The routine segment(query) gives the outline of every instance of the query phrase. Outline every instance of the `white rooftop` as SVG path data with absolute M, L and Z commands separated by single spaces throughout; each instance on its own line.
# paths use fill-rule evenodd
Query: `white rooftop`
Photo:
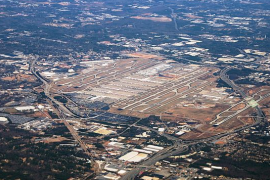
M 0 122 L 7 122 L 9 120 L 5 117 L 0 117 Z

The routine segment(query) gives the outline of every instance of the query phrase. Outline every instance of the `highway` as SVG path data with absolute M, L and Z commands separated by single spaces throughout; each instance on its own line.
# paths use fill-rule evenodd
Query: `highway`
M 135 168 L 131 171 L 130 171 L 121 178 L 121 180 L 130 180 L 135 179 L 135 178 L 140 172 L 144 171 L 146 167 L 150 166 L 156 163 L 156 162 L 169 157 L 172 156 L 173 156 L 186 151 L 188 150 L 188 146 L 184 145 L 180 146 L 173 146 L 166 148 L 161 151 L 160 151 L 156 154 L 147 160 L 143 162 L 138 166 L 140 167 Z
M 135 125 L 132 126 L 143 129 L 147 131 L 148 130 L 152 131 L 160 135 L 161 136 L 162 136 L 168 139 L 169 140 L 173 141 L 174 142 L 180 142 L 182 141 L 178 139 L 180 138 L 177 138 L 168 134 L 164 133 L 161 133 L 157 130 L 150 127 Z
M 221 134 L 216 135 L 209 138 L 202 139 L 189 141 L 183 141 L 174 137 L 169 135 L 161 134 L 168 139 L 173 141 L 174 145 L 168 147 L 160 151 L 148 159 L 142 162 L 136 167 L 132 170 L 125 174 L 121 179 L 124 180 L 130 180 L 134 178 L 148 167 L 163 159 L 182 153 L 188 150 L 190 146 L 201 143 L 209 143 L 218 139 L 225 136 L 236 133 L 250 127 L 255 126 L 259 124 L 266 119 L 261 109 L 257 105 L 256 107 L 257 115 L 255 124 L 250 125 L 246 126 Z M 77 116 L 70 111 L 61 103 L 54 99 L 50 93 L 50 84 L 42 77 L 35 70 L 35 66 L 36 60 L 31 61 L 30 70 L 39 80 L 43 82 L 44 86 L 44 92 L 51 102 L 57 104 L 60 112 L 64 113 L 64 117 L 67 115 L 71 117 L 75 117 Z M 81 139 L 80 137 L 74 129 L 68 122 L 68 121 L 63 118 L 62 120 L 71 133 L 75 140 L 79 143 L 81 147 L 90 158 L 94 166 L 96 173 L 98 173 L 100 169 L 93 157 L 93 153 L 90 152 L 86 145 Z M 222 80 L 232 87 L 234 91 L 238 92 L 244 98 L 248 97 L 242 89 L 238 87 L 235 83 L 230 80 L 226 74 L 231 68 L 226 68 L 222 70 L 220 76 Z M 146 130 L 157 131 L 148 127 L 143 126 L 139 126 L 137 127 L 148 129 Z M 270 96 L 270 94 L 268 94 L 263 97 L 263 99 Z M 134 126 L 137 126 L 135 122 Z
M 178 14 L 174 13 L 174 8 L 173 10 L 170 6 L 169 8 L 171 11 L 171 18 L 173 19 L 175 27 L 176 30 L 179 31 L 177 22 L 176 18 L 177 20 L 177 15 Z
M 224 68 L 220 73 L 220 78 L 231 87 L 234 91 L 239 93 L 243 98 L 246 98 L 247 96 L 245 92 L 244 92 L 242 88 L 238 87 L 233 81 L 231 81 L 226 73 L 230 70 L 234 68 L 231 67 L 226 67 L 228 68 Z
M 144 161 L 138 165 L 138 167 L 130 171 L 121 178 L 121 180 L 133 180 L 139 173 L 144 171 L 147 167 L 152 165 L 161 160 L 167 158 L 171 156 L 177 155 L 186 151 L 187 151 L 190 146 L 201 143 L 209 143 L 216 140 L 220 139 L 222 137 L 227 136 L 231 134 L 237 133 L 245 129 L 255 126 L 259 125 L 264 119 L 264 116 L 262 112 L 258 114 L 256 118 L 256 122 L 254 124 L 242 127 L 238 129 L 225 133 L 216 135 L 209 138 L 202 139 L 198 140 L 188 141 L 183 141 L 179 139 L 174 145 L 160 151 L 152 157 L 151 156 L 148 160 Z
M 178 142 L 174 145 L 169 147 L 159 152 L 155 155 L 147 160 L 138 165 L 141 166 L 130 171 L 121 178 L 121 180 L 133 180 L 141 172 L 145 170 L 145 167 L 150 166 L 157 162 L 170 156 L 176 155 L 185 152 L 190 146 L 201 143 L 209 143 L 216 140 L 220 139 L 222 137 L 227 136 L 231 134 L 237 133 L 243 130 L 251 127 L 256 126 L 265 121 L 265 117 L 261 109 L 257 106 L 256 107 L 257 113 L 257 117 L 255 118 L 255 122 L 254 124 L 245 126 L 231 131 L 213 136 L 212 137 L 198 140 L 188 141 L 183 141 L 179 140 L 173 142 Z M 235 83 L 230 80 L 226 74 L 231 68 L 225 68 L 221 73 L 221 79 L 225 82 L 230 86 L 236 91 L 241 94 L 242 97 L 244 98 L 248 97 L 242 89 L 238 87 Z M 263 97 L 265 98 L 269 96 L 270 96 L 270 94 L 268 94 Z M 170 140 L 175 140 L 174 138 Z
M 250 98 L 251 101 L 253 99 L 249 97 L 248 96 L 244 91 L 243 89 L 236 85 L 233 81 L 229 79 L 228 75 L 226 73 L 230 70 L 234 68 L 232 67 L 225 67 L 220 73 L 220 78 L 231 87 L 234 91 L 239 93 L 242 97 L 245 100 L 249 98 Z M 251 107 L 252 107 L 248 102 L 246 106 L 246 107 L 229 116 L 221 121 L 214 124 L 215 125 L 217 126 L 231 119 L 239 114 L 244 111 Z M 258 116 L 263 117 L 264 115 L 262 111 L 259 107 L 258 104 L 255 108 Z M 264 99 L 268 97 L 268 94 L 261 99 L 260 100 Z M 215 120 L 211 122 L 211 124 L 217 121 Z
M 49 98 L 51 102 L 57 104 L 60 113 L 61 111 L 64 118 L 66 115 L 75 117 L 78 116 L 74 114 L 66 108 L 63 104 L 59 102 L 51 96 L 50 91 L 49 93 L 50 88 L 50 84 L 40 75 L 35 71 L 35 67 L 36 59 L 32 61 L 30 66 L 30 70 L 39 80 L 43 82 L 44 87 L 44 91 L 45 95 Z M 70 132 L 73 137 L 79 144 L 83 150 L 87 155 L 91 161 L 92 165 L 94 165 L 95 174 L 99 172 L 99 167 L 95 161 L 93 157 L 93 155 L 89 150 L 86 144 L 82 141 L 80 137 L 74 129 L 65 118 L 60 119 L 62 120 L 67 128 Z
M 58 105 L 60 109 L 64 112 L 65 112 L 65 115 L 70 116 L 76 116 L 74 117 L 78 116 L 76 115 L 69 110 L 61 103 L 52 97 L 50 93 L 50 87 L 51 87 L 49 83 L 39 74 L 38 74 L 36 70 L 35 72 L 35 67 L 36 59 L 32 61 L 30 67 L 30 71 L 43 83 L 44 87 L 44 93 L 50 100 L 52 102 Z

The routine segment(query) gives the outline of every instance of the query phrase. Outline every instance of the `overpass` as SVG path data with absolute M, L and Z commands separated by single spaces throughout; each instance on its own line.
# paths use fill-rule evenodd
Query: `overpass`
M 49 82 L 38 73 L 35 70 L 35 64 L 37 59 L 33 59 L 30 65 L 30 71 L 43 83 L 44 87 L 44 92 L 51 102 L 56 104 L 59 111 L 60 112 L 61 112 L 63 117 L 61 120 L 62 120 L 67 128 L 70 132 L 74 139 L 78 142 L 80 146 L 91 161 L 91 164 L 94 165 L 95 174 L 99 172 L 99 166 L 94 159 L 94 154 L 90 152 L 87 146 L 82 140 L 76 131 L 75 129 L 74 131 L 73 125 L 72 127 L 66 119 L 64 119 L 65 115 L 70 116 L 77 117 L 77 115 L 76 115 L 69 110 L 60 102 L 53 98 L 51 94 L 50 93 L 50 86 Z

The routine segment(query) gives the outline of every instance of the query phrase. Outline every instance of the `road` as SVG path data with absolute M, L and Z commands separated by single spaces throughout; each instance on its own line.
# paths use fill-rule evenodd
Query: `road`
M 250 102 L 253 98 L 249 97 L 244 91 L 243 89 L 236 85 L 233 81 L 229 79 L 229 77 L 226 73 L 230 70 L 234 68 L 232 67 L 226 67 L 228 68 L 224 68 L 220 73 L 220 78 L 231 87 L 234 91 L 239 93 L 242 97 L 244 99 L 249 99 Z M 239 114 L 244 111 L 251 107 L 252 107 L 248 102 L 246 106 L 246 107 L 239 111 L 229 116 L 223 120 L 214 124 L 215 125 L 217 126 L 231 119 Z M 263 112 L 262 111 L 258 105 L 255 108 L 257 112 L 258 116 L 264 116 Z M 216 122 L 215 121 L 215 120 L 211 122 L 212 123 Z M 268 97 L 269 96 L 265 96 L 264 98 Z
M 174 13 L 174 9 L 173 9 L 169 7 L 169 8 L 171 11 L 171 18 L 173 19 L 175 27 L 176 30 L 179 31 L 177 21 L 177 15 L 178 14 Z
M 131 171 L 130 171 L 121 178 L 121 180 L 131 180 L 135 178 L 138 174 L 146 169 L 146 167 L 150 166 L 155 164 L 156 162 L 169 157 L 172 156 L 173 156 L 186 151 L 188 150 L 188 146 L 187 145 L 184 145 L 180 146 L 173 146 L 166 148 L 161 151 L 160 151 L 156 154 L 147 160 L 143 162 L 138 166 L 140 167 L 135 168 Z
M 44 87 L 44 92 L 51 102 L 57 104 L 59 112 L 65 113 L 61 115 L 64 117 L 66 116 L 66 115 L 75 117 L 78 115 L 76 115 L 69 110 L 61 103 L 54 99 L 50 93 L 50 84 L 39 74 L 35 71 L 35 67 L 36 59 L 32 61 L 30 67 L 30 71 L 43 83 Z M 94 157 L 94 154 L 91 153 L 88 148 L 86 144 L 82 141 L 80 137 L 74 128 L 69 123 L 65 118 L 60 119 L 62 120 L 67 128 L 70 132 L 73 137 L 79 144 L 85 153 L 89 158 L 91 161 L 92 165 L 94 165 L 95 174 L 99 172 L 99 167 L 95 161 L 93 157 Z
M 135 125 L 132 126 L 143 129 L 147 131 L 148 131 L 148 130 L 156 133 L 159 134 L 159 135 L 164 137 L 167 138 L 167 139 L 172 141 L 175 142 L 182 141 L 178 139 L 180 138 L 177 138 L 168 134 L 164 133 L 161 133 L 157 130 L 150 127 Z
M 190 146 L 201 143 L 208 143 L 216 140 L 220 138 L 243 130 L 259 124 L 265 120 L 264 114 L 260 108 L 256 105 L 257 115 L 255 124 L 250 125 L 225 133 L 216 135 L 209 138 L 191 141 L 183 141 L 179 139 L 178 140 L 173 137 L 169 135 L 162 135 L 169 139 L 174 141 L 174 145 L 168 147 L 160 151 L 156 154 L 145 161 L 141 162 L 137 167 L 130 171 L 121 178 L 123 180 L 130 180 L 135 178 L 140 172 L 145 170 L 145 168 L 152 165 L 158 161 L 187 151 Z M 44 86 L 44 92 L 46 96 L 50 99 L 50 101 L 58 105 L 58 109 L 66 115 L 71 116 L 77 116 L 70 111 L 61 103 L 54 99 L 50 93 L 50 84 L 42 77 L 35 71 L 35 67 L 36 59 L 31 62 L 30 68 L 31 72 L 41 81 L 43 82 Z M 92 161 L 93 164 L 96 165 L 95 161 L 93 158 L 93 154 L 89 151 L 87 147 L 80 137 L 70 124 L 64 118 L 63 120 L 64 123 L 74 137 Z M 231 68 L 225 68 L 221 73 L 221 79 L 229 85 L 236 91 L 241 94 L 242 98 L 246 98 L 247 96 L 244 91 L 231 81 L 226 74 Z M 100 169 L 96 166 L 95 166 L 96 173 Z M 154 130 L 147 127 L 142 127 L 148 129 L 153 131 Z
M 122 177 L 121 180 L 131 180 L 135 178 L 139 173 L 145 170 L 145 167 L 152 165 L 157 162 L 170 156 L 176 155 L 185 152 L 190 146 L 201 143 L 207 143 L 212 142 L 221 138 L 222 137 L 227 136 L 231 134 L 237 133 L 243 130 L 251 127 L 256 126 L 265 121 L 265 117 L 261 109 L 257 106 L 256 107 L 257 112 L 257 116 L 255 119 L 255 123 L 251 125 L 245 126 L 231 131 L 213 136 L 212 137 L 198 140 L 188 141 L 176 141 L 175 145 L 169 147 L 159 152 L 155 155 L 147 160 L 138 165 L 141 167 L 135 168 Z M 231 68 L 225 68 L 221 73 L 221 79 L 234 89 L 234 91 L 236 91 L 244 98 L 248 97 L 242 89 L 238 87 L 235 83 L 230 80 L 226 74 Z M 268 97 L 269 95 L 268 94 L 264 97 Z
M 231 87 L 234 91 L 239 93 L 243 98 L 246 98 L 247 96 L 245 92 L 244 92 L 242 88 L 238 87 L 233 81 L 231 81 L 226 73 L 230 70 L 234 68 L 231 67 L 226 67 L 228 68 L 224 68 L 220 73 L 220 78 Z
M 209 138 L 202 139 L 198 140 L 190 141 L 178 142 L 182 140 L 179 140 L 176 144 L 165 149 L 159 152 L 155 155 L 147 160 L 143 162 L 138 165 L 140 167 L 134 169 L 130 171 L 121 178 L 121 180 L 133 180 L 139 173 L 144 171 L 147 167 L 152 165 L 161 160 L 167 158 L 171 156 L 177 155 L 186 151 L 187 151 L 190 146 L 201 143 L 209 143 L 219 139 L 222 137 L 227 136 L 231 134 L 237 133 L 245 129 L 255 126 L 259 125 L 264 119 L 264 117 L 263 113 L 261 113 L 256 117 L 256 121 L 254 124 L 242 127 L 238 129 L 225 133 L 216 135 Z
M 51 87 L 49 83 L 39 74 L 38 74 L 36 70 L 35 72 L 35 67 L 36 59 L 32 61 L 30 67 L 30 71 L 43 83 L 44 87 L 44 93 L 50 100 L 52 102 L 57 105 L 58 105 L 61 110 L 61 111 L 65 113 L 65 115 L 70 116 L 74 116 L 74 117 L 78 116 L 76 115 L 69 110 L 60 102 L 53 98 L 51 94 L 50 93 L 50 87 Z

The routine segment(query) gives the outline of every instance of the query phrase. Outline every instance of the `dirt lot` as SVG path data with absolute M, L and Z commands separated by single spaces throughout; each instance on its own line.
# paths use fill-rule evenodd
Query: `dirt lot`
M 170 112 L 172 112 L 174 116 L 178 116 L 187 117 L 192 119 L 196 119 L 203 122 L 204 121 L 208 121 L 213 119 L 217 116 L 215 115 L 223 111 L 228 107 L 221 105 L 213 108 L 211 108 L 199 109 L 186 107 L 178 108 L 171 109 Z
M 251 108 L 249 108 L 249 109 L 239 114 L 237 117 L 233 118 L 222 124 L 217 127 L 215 127 L 209 124 L 204 124 L 200 126 L 196 129 L 181 136 L 182 139 L 190 140 L 191 139 L 198 139 L 210 137 L 217 134 L 227 132 L 241 127 L 246 125 L 253 124 L 255 119 L 248 117 L 251 113 L 255 112 L 255 110 Z
M 231 111 L 237 111 L 242 109 L 246 107 L 247 106 L 243 103 L 239 104 L 234 107 L 229 110 Z
M 61 142 L 69 139 L 65 138 L 66 137 L 57 137 L 55 138 L 48 138 L 44 140 L 44 143 L 50 143 Z
M 30 75 L 22 74 L 18 74 L 18 75 L 3 77 L 0 79 L 7 81 L 12 81 L 16 80 L 18 81 L 27 80 L 28 82 L 32 82 L 36 81 L 36 78 L 34 76 Z
M 162 58 L 156 55 L 151 54 L 139 53 L 130 53 L 132 54 L 128 54 L 128 56 L 136 58 L 151 59 L 155 58 L 162 59 Z

